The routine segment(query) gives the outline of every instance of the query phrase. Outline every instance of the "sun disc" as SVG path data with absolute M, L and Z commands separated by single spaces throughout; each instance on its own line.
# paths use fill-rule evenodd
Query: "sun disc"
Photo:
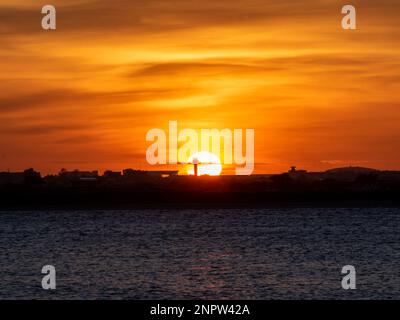
M 198 165 L 198 174 L 199 176 L 203 175 L 218 176 L 222 173 L 222 166 L 219 158 L 215 154 L 205 151 L 201 151 L 203 152 L 198 152 L 189 157 L 188 162 L 193 164 L 197 159 Z M 194 175 L 194 168 L 191 166 L 188 170 L 188 175 Z

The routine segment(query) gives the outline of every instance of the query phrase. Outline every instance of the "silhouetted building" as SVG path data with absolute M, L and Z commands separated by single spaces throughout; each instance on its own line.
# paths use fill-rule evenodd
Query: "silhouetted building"
M 15 184 L 20 184 L 24 183 L 24 175 L 23 173 L 7 172 L 1 172 L 0 175 L 0 185 Z
M 199 163 L 198 159 L 194 158 L 196 159 L 193 159 L 194 171 L 194 175 L 197 176 L 198 176 L 198 167 Z
M 176 176 L 177 176 L 179 171 L 147 171 L 147 174 L 151 176 L 167 177 Z
M 288 172 L 291 174 L 303 174 L 307 173 L 307 170 L 297 170 L 296 166 L 292 166 L 290 170 Z
M 35 170 L 31 168 L 21 172 L 1 172 L 0 175 L 0 184 L 1 186 L 10 184 L 12 185 L 29 184 L 33 184 L 40 183 L 41 181 L 41 175 L 40 173 L 35 171 Z
M 23 172 L 24 176 L 24 183 L 30 185 L 36 185 L 41 183 L 42 182 L 41 175 L 38 171 L 37 173 L 33 168 L 29 168 L 31 169 L 28 169 Z
M 123 175 L 124 177 L 128 177 L 141 176 L 146 175 L 147 172 L 145 171 L 139 170 L 135 170 L 130 168 L 128 169 L 124 169 L 123 171 Z
M 160 171 L 146 171 L 140 170 L 126 169 L 124 170 L 123 171 L 123 176 L 126 177 L 141 177 L 150 176 L 169 177 L 178 175 L 178 172 L 180 171 L 164 171 L 166 170 Z
M 78 171 L 80 170 L 69 171 L 62 169 L 59 174 L 59 177 L 69 180 L 74 181 L 95 181 L 99 179 L 98 171 Z
M 108 170 L 104 172 L 103 177 L 107 179 L 117 179 L 121 177 L 121 172 L 117 171 L 118 172 L 114 171 Z

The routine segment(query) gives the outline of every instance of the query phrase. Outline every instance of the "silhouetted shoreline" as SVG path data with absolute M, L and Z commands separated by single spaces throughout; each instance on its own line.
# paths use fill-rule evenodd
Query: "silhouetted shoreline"
M 0 187 L 0 210 L 53 210 L 57 209 L 70 210 L 83 209 L 87 210 L 120 209 L 164 209 L 243 208 L 304 207 L 400 207 L 400 171 L 380 171 L 372 169 L 350 167 L 331 170 L 319 173 L 310 173 L 293 169 L 287 173 L 272 175 L 201 177 L 169 175 L 165 177 L 166 171 L 160 171 L 156 174 L 136 171 L 125 176 L 109 173 L 98 178 L 81 177 L 77 170 L 69 175 L 63 172 L 58 176 L 42 177 L 31 170 L 25 172 L 26 177 L 18 183 L 4 183 Z

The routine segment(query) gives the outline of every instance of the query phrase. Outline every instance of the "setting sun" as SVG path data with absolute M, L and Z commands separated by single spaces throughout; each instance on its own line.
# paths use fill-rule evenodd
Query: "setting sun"
M 198 152 L 189 157 L 188 162 L 194 165 L 190 167 L 187 172 L 190 175 L 195 175 L 194 166 L 198 164 L 198 176 L 206 175 L 215 176 L 219 176 L 222 171 L 222 166 L 220 160 L 216 155 L 205 151 L 201 151 L 203 152 Z

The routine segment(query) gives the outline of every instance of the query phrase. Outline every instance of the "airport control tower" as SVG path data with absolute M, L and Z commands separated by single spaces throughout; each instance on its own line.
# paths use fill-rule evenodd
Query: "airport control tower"
M 193 159 L 194 171 L 194 175 L 197 176 L 198 176 L 198 170 L 199 160 L 196 158 Z

